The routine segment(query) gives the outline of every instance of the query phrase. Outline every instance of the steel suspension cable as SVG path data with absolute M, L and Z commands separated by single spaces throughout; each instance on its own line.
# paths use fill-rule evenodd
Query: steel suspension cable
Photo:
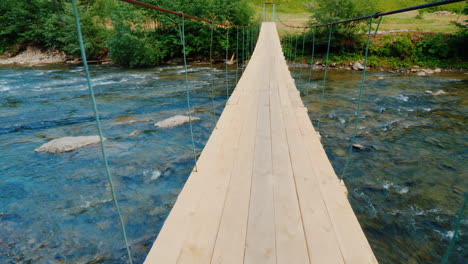
M 112 177 L 109 166 L 108 160 L 105 149 L 104 144 L 104 139 L 103 132 L 98 109 L 92 84 L 86 56 L 85 47 L 82 35 L 80 21 L 78 12 L 77 7 L 76 0 L 72 0 L 72 7 L 77 33 L 83 65 L 86 77 L 88 89 L 96 121 L 96 123 L 100 141 L 100 147 L 107 178 L 109 185 L 111 193 L 113 204 L 118 216 L 121 230 L 125 245 L 129 263 L 132 264 L 132 255 L 130 249 L 126 232 L 125 224 L 122 216 L 118 202 Z
M 181 16 L 181 18 L 179 22 L 179 28 L 178 26 L 180 38 L 183 50 L 184 71 L 185 83 L 186 96 L 188 113 L 189 119 L 189 124 L 191 139 L 193 155 L 195 165 L 194 166 L 196 172 L 197 170 L 197 160 L 195 144 L 193 130 L 192 119 L 192 115 L 191 117 L 192 112 L 190 102 L 190 93 L 188 75 L 186 52 L 185 31 L 185 16 Z
M 248 28 L 253 27 L 256 25 L 254 24 L 245 26 L 235 25 L 225 24 L 213 21 L 213 20 L 206 19 L 193 16 L 185 14 L 182 12 L 178 12 L 153 5 L 138 1 L 132 0 L 120 0 L 118 1 L 125 2 L 138 6 L 144 7 L 146 8 L 155 10 L 178 16 L 179 17 L 188 18 L 194 20 L 196 20 L 210 24 L 212 23 L 220 27 L 227 28 L 237 27 L 242 28 Z
M 350 157 L 352 154 L 353 143 L 355 142 L 357 134 L 357 129 L 360 118 L 360 112 L 362 99 L 362 95 L 365 81 L 366 80 L 367 66 L 368 56 L 370 41 L 370 37 L 372 33 L 372 26 L 373 18 L 372 16 L 369 20 L 369 26 L 366 43 L 364 59 L 364 63 L 363 67 L 364 67 L 360 84 L 358 98 L 357 106 L 355 114 L 355 118 L 354 125 L 353 134 L 351 138 L 347 156 L 346 157 L 346 161 L 342 172 L 339 179 L 343 179 L 345 177 L 347 168 L 348 168 Z
M 377 18 L 390 15 L 416 10 L 432 7 L 444 5 L 454 3 L 461 2 L 467 0 L 440 0 L 442 1 L 437 1 L 429 3 L 418 5 L 400 9 L 390 11 L 386 12 L 379 12 L 369 15 L 355 18 L 339 21 L 323 24 L 308 26 L 296 26 L 288 25 L 283 22 L 278 18 L 281 24 L 282 24 L 286 27 L 293 28 L 314 28 L 327 26 L 340 24 L 369 19 L 370 18 Z
M 329 28 L 329 35 L 327 49 L 325 64 L 324 75 L 322 87 L 322 92 L 320 98 L 319 108 L 318 119 L 317 128 L 319 131 L 320 127 L 320 122 L 322 111 L 324 97 L 325 93 L 325 89 L 327 78 L 328 67 L 329 61 L 329 57 L 331 41 L 333 26 L 334 25 L 330 25 Z

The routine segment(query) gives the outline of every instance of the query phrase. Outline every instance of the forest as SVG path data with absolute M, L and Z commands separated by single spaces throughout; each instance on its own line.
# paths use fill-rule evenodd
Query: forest
M 132 5 L 116 0 L 78 0 L 78 5 L 88 59 L 95 60 L 111 59 L 114 63 L 127 67 L 148 67 L 162 64 L 181 55 L 180 38 L 178 28 L 182 20 L 176 16 Z M 70 0 L 1 0 L 0 8 L 0 53 L 16 54 L 29 46 L 62 51 L 70 58 L 79 58 L 79 48 Z M 464 23 L 456 23 L 457 31 L 453 33 L 396 34 L 392 36 L 382 36 L 376 40 L 370 51 L 370 66 L 377 66 L 380 62 L 396 67 L 403 67 L 413 65 L 444 67 L 468 68 L 466 61 L 468 55 L 464 45 L 468 40 L 466 20 Z M 366 15 L 379 11 L 385 11 L 430 2 L 431 0 L 392 1 L 324 0 L 285 0 L 276 2 L 278 13 L 295 17 L 301 12 L 309 16 L 308 25 L 314 25 Z M 143 2 L 180 12 L 230 25 L 246 26 L 260 23 L 262 1 L 246 0 L 146 0 Z M 366 21 L 335 26 L 332 43 L 333 59 L 337 62 L 356 59 L 361 55 L 364 41 L 361 32 L 366 30 Z M 185 19 L 187 57 L 206 59 L 210 57 L 211 25 L 203 22 Z M 226 46 L 234 52 L 238 43 L 231 41 L 246 33 L 219 27 L 213 27 L 213 58 L 224 58 Z M 312 43 L 312 33 L 316 35 L 317 52 L 323 52 L 327 39 L 327 28 L 299 32 L 291 31 L 282 36 L 285 53 L 294 48 L 290 45 L 296 37 L 305 38 L 308 51 Z M 464 1 L 454 4 L 420 10 L 419 15 L 408 20 L 407 24 L 417 24 L 425 13 L 440 10 L 447 10 L 459 14 L 468 14 L 468 6 Z M 252 33 L 243 37 L 253 37 Z

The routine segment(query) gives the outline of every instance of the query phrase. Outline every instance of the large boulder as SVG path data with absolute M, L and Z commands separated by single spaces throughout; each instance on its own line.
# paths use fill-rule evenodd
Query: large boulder
M 52 140 L 49 142 L 44 144 L 35 150 L 35 152 L 39 152 L 58 153 L 69 152 L 82 147 L 93 144 L 96 144 L 100 142 L 99 136 L 78 136 L 76 137 L 65 137 Z M 103 139 L 106 140 L 106 138 Z
M 356 70 L 364 70 L 364 66 L 360 63 L 358 62 L 354 62 L 354 64 L 352 66 L 353 69 Z
M 181 125 L 186 123 L 190 121 L 190 117 L 188 116 L 177 115 L 161 121 L 160 121 L 154 124 L 154 126 L 161 128 L 169 128 Z M 191 120 L 194 121 L 200 120 L 200 118 L 196 117 L 191 117 Z

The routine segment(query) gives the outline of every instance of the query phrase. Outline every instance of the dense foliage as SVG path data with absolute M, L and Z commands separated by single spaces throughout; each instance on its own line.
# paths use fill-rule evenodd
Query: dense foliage
M 82 29 L 86 45 L 87 56 L 91 59 L 99 59 L 107 55 L 116 62 L 125 66 L 135 67 L 156 65 L 174 57 L 179 57 L 181 53 L 181 44 L 178 27 L 182 21 L 178 17 L 132 5 L 115 0 L 80 0 L 78 4 Z M 79 50 L 70 0 L 1 0 L 0 6 L 0 52 L 10 49 L 20 50 L 26 45 L 30 45 L 61 50 L 71 57 L 79 57 Z M 146 0 L 144 2 L 180 12 L 229 24 L 244 25 L 252 23 L 253 11 L 243 0 L 196 0 L 192 1 L 176 0 Z M 208 56 L 211 31 L 210 26 L 197 21 L 185 20 L 185 26 L 187 49 L 187 56 Z M 214 35 L 214 51 L 220 53 L 225 50 L 226 29 L 216 28 Z M 231 39 L 236 36 L 235 30 L 230 30 Z

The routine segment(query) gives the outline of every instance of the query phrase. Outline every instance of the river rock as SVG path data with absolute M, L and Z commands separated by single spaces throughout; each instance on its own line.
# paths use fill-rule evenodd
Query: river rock
M 419 76 L 426 76 L 426 72 L 422 71 L 421 71 L 416 74 Z
M 100 142 L 99 136 L 80 136 L 76 137 L 65 137 L 52 140 L 49 142 L 44 144 L 35 150 L 35 152 L 45 152 L 57 154 L 58 153 L 69 152 L 82 147 L 93 144 L 96 144 Z M 106 140 L 106 138 L 103 139 Z
M 435 74 L 436 73 L 440 73 L 442 70 L 439 68 L 435 68 L 437 69 L 434 69 Z
M 128 137 L 136 137 L 139 133 L 139 131 L 137 130 L 135 130 L 129 134 Z
M 186 123 L 190 121 L 190 117 L 188 116 L 177 115 L 161 121 L 160 121 L 154 124 L 154 126 L 161 128 L 169 128 L 181 125 Z M 191 120 L 194 121 L 200 120 L 200 118 L 196 117 L 191 117 Z
M 422 71 L 426 73 L 427 74 L 434 74 L 435 72 L 433 70 L 429 69 L 423 69 Z
M 360 63 L 358 62 L 354 62 L 353 66 L 351 67 L 355 70 L 364 70 L 364 66 Z
M 431 95 L 436 96 L 445 95 L 446 93 L 446 92 L 442 90 L 437 90 L 439 91 L 434 92 L 430 90 L 426 90 L 425 93 Z
M 364 146 L 360 144 L 356 143 L 352 145 L 352 147 L 354 150 L 361 151 L 368 151 L 375 150 L 375 147 L 373 146 Z

